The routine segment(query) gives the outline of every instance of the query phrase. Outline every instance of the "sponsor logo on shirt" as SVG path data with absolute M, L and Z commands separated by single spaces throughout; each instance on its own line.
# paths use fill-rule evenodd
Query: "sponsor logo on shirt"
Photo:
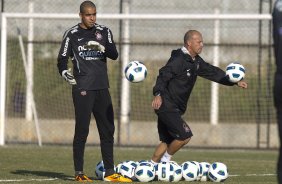
M 108 39 L 109 43 L 112 43 L 111 34 L 109 28 L 108 30 Z
M 97 51 L 97 45 L 93 45 L 89 44 L 91 45 L 86 45 L 78 46 L 79 56 L 85 60 L 96 60 L 103 59 L 104 57 L 103 53 L 101 51 Z
M 66 56 L 67 51 L 68 47 L 69 41 L 70 40 L 68 36 L 66 39 L 66 41 L 64 47 L 64 49 L 62 55 L 62 56 Z

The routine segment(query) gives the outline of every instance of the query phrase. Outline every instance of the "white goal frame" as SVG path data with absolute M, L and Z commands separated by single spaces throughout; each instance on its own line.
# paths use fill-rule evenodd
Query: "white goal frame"
M 130 14 L 127 12 L 123 14 L 98 14 L 97 17 L 99 19 L 115 19 L 124 20 L 124 29 L 123 34 L 123 38 L 129 39 L 129 21 L 134 19 L 161 20 L 215 20 L 215 29 L 219 29 L 218 25 L 220 20 L 271 20 L 272 18 L 271 14 L 220 14 L 215 11 L 215 14 Z M 33 19 L 79 19 L 78 14 L 61 14 L 53 13 L 55 14 L 43 13 L 1 13 L 1 55 L 0 88 L 0 146 L 5 145 L 5 114 L 6 106 L 5 108 L 6 98 L 6 71 L 7 41 L 7 19 L 11 18 L 26 19 L 32 20 Z M 121 94 L 125 96 L 126 98 L 121 97 L 121 123 L 128 123 L 129 119 L 128 116 L 130 108 L 129 107 L 129 98 L 127 98 L 129 93 L 129 86 L 122 82 L 121 90 L 122 90 Z M 210 120 L 211 124 L 217 124 L 218 118 L 218 105 L 217 100 L 218 96 L 216 84 L 211 84 L 215 87 L 212 87 L 212 100 L 214 105 L 211 108 L 211 116 Z M 128 62 L 128 52 L 129 48 L 123 48 L 122 59 L 122 66 L 125 66 Z M 217 65 L 218 59 L 218 48 L 214 47 L 214 64 Z M 219 31 L 215 30 L 215 38 L 214 42 L 218 44 Z

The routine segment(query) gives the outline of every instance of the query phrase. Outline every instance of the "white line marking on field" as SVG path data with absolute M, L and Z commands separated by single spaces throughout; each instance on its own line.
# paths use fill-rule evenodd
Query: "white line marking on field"
M 247 174 L 245 175 L 230 175 L 228 176 L 233 177 L 246 176 L 275 176 L 278 174 Z
M 15 182 L 30 181 L 51 181 L 59 179 L 57 178 L 48 178 L 46 179 L 14 179 L 0 180 L 0 182 Z
M 0 180 L 0 184 L 2 182 L 19 182 L 34 181 L 52 181 L 60 179 L 58 178 L 48 178 L 44 179 L 14 179 Z M 278 174 L 247 174 L 245 175 L 229 175 L 229 177 L 233 177 L 248 176 L 246 177 L 253 176 L 275 176 Z M 70 179 L 70 180 L 74 178 L 68 178 L 66 179 Z

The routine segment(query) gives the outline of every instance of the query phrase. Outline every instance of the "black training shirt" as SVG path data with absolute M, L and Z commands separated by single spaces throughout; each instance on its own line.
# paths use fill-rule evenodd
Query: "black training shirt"
M 107 57 L 114 60 L 118 58 L 118 54 L 113 38 L 112 33 L 110 29 L 104 26 L 97 24 L 90 29 L 85 29 L 81 28 L 78 24 L 65 32 L 61 46 L 58 56 L 57 62 L 58 69 L 60 74 L 62 74 L 62 71 L 68 69 L 68 59 L 71 58 L 73 65 L 73 73 L 77 83 L 77 87 L 81 89 L 88 90 L 96 90 L 109 88 L 109 85 L 107 71 Z M 97 42 L 105 47 L 105 52 L 98 51 L 93 44 L 93 42 Z
M 234 85 L 233 83 L 229 82 L 224 71 L 219 68 L 212 65 L 206 62 L 197 54 L 194 61 L 189 54 L 185 53 L 180 49 L 172 50 L 171 56 L 166 65 L 159 70 L 159 74 L 157 78 L 156 83 L 153 89 L 153 94 L 156 95 L 161 94 L 163 102 L 159 110 L 155 112 L 172 111 L 176 111 L 184 114 L 187 107 L 187 103 L 197 78 L 198 75 L 209 80 L 225 85 Z

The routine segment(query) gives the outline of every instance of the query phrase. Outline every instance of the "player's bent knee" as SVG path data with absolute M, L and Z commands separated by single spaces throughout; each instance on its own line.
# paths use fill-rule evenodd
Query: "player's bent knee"
M 185 146 L 191 139 L 191 138 L 192 137 L 188 138 L 183 141 Z
M 191 138 L 192 137 L 181 140 L 177 140 L 179 143 L 180 144 L 183 146 L 186 145 L 190 140 Z

